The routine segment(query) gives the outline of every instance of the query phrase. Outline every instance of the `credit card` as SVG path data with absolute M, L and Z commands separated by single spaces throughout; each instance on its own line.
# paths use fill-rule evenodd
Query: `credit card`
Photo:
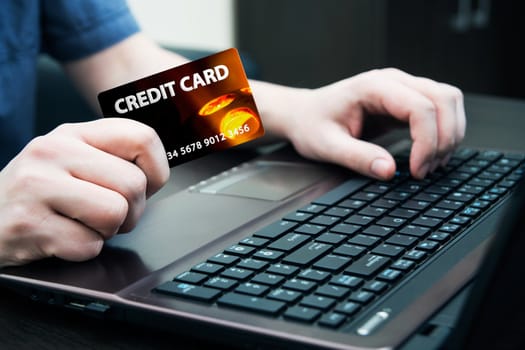
M 256 139 L 264 134 L 264 129 L 245 73 L 237 50 L 232 48 L 114 88 L 100 93 L 98 99 L 104 117 L 119 117 L 133 119 L 148 125 L 155 129 L 163 143 L 170 166 L 172 167 L 217 151 L 226 149 Z

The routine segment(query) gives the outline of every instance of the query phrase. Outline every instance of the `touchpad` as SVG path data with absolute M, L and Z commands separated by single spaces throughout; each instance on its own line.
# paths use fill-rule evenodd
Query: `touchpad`
M 303 190 L 321 180 L 327 174 L 320 169 L 314 166 L 306 164 L 265 161 L 258 161 L 254 162 L 246 163 L 241 166 L 233 168 L 198 184 L 190 189 L 193 192 L 235 196 L 253 198 L 274 201 L 279 201 Z

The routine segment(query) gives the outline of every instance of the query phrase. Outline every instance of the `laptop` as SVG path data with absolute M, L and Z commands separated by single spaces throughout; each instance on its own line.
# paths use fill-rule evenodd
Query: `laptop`
M 150 200 L 141 221 L 131 233 L 119 235 L 108 241 L 99 257 L 83 263 L 69 263 L 54 258 L 0 270 L 0 283 L 35 300 L 80 311 L 90 315 L 141 323 L 204 337 L 231 346 L 282 348 L 364 349 L 425 348 L 422 333 L 437 347 L 460 343 L 457 339 L 470 339 L 469 335 L 443 331 L 431 321 L 451 315 L 461 317 L 463 300 L 473 301 L 466 309 L 471 316 L 479 312 L 478 304 L 498 296 L 499 291 L 488 287 L 486 294 L 476 287 L 465 291 L 482 262 L 494 232 L 516 242 L 522 238 L 512 236 L 514 225 L 500 225 L 504 212 L 506 222 L 517 220 L 525 208 L 522 195 L 517 197 L 522 201 L 505 210 L 523 175 L 525 154 L 462 148 L 455 153 L 449 165 L 421 182 L 413 180 L 407 172 L 407 141 L 392 143 L 390 149 L 396 156 L 399 170 L 392 182 L 382 182 L 369 179 L 335 166 L 306 161 L 285 145 L 259 152 L 231 150 L 211 155 L 174 168 L 170 182 Z M 515 245 L 501 243 L 486 260 L 490 264 L 485 285 L 506 277 L 500 264 Z M 473 328 L 484 329 L 489 323 L 486 318 L 471 317 Z

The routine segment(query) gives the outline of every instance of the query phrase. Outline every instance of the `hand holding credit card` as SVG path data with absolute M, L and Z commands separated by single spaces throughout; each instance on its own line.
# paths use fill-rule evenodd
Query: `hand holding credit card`
M 120 117 L 133 119 L 148 125 L 155 129 L 163 143 L 170 166 L 175 166 L 219 150 L 223 150 L 246 142 L 262 136 L 265 132 L 239 56 L 235 48 L 224 51 L 99 93 L 98 98 L 104 117 Z

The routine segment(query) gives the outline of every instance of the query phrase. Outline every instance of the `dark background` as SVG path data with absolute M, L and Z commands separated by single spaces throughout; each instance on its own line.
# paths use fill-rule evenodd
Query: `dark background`
M 456 85 L 466 92 L 483 93 L 511 97 L 525 97 L 525 89 L 521 88 L 524 57 L 522 53 L 524 26 L 523 22 L 524 2 L 517 0 L 330 0 L 284 0 L 247 1 L 237 0 L 236 5 L 237 47 L 248 54 L 259 64 L 261 79 L 301 87 L 316 87 L 371 69 L 391 66 L 399 68 L 411 73 Z
M 396 67 L 415 75 L 423 76 L 455 85 L 467 93 L 480 93 L 506 97 L 525 98 L 525 90 L 521 86 L 525 76 L 522 64 L 525 60 L 523 50 L 525 2 L 520 0 L 289 0 L 272 0 L 258 1 L 236 0 L 234 4 L 237 47 L 240 51 L 248 77 L 299 87 L 318 87 L 375 68 Z M 61 123 L 90 120 L 97 117 L 67 80 L 57 64 L 44 57 L 39 63 L 36 134 L 46 133 Z M 213 53 L 176 47 L 170 48 L 192 60 Z

